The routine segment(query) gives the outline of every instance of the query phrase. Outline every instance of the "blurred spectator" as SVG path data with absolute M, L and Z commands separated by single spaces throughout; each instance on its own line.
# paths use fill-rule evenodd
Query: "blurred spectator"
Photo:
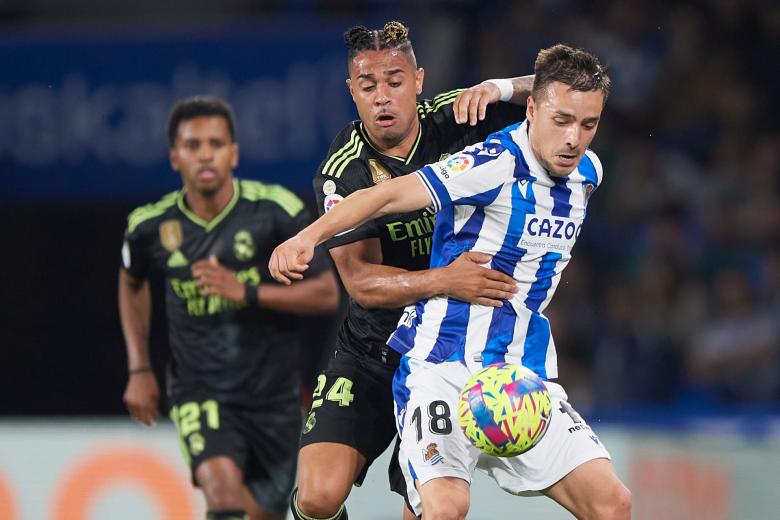
M 703 392 L 706 396 L 732 403 L 768 404 L 778 399 L 780 387 L 780 380 L 777 375 L 780 367 L 780 331 L 775 310 L 761 305 L 744 272 L 734 269 L 725 269 L 717 272 L 712 289 L 711 314 L 701 325 L 693 337 L 685 361 L 688 387 L 697 398 Z

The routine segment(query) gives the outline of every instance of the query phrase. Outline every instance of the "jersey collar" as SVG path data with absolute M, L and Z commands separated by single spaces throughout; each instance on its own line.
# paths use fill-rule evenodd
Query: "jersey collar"
M 234 208 L 240 197 L 240 185 L 238 179 L 232 179 L 233 187 L 233 194 L 229 202 L 217 216 L 211 220 L 207 221 L 193 213 L 186 205 L 185 200 L 185 189 L 180 190 L 177 199 L 177 204 L 180 211 L 190 220 L 194 223 L 202 227 L 207 231 L 210 231 L 218 225 L 230 212 Z
M 417 138 L 407 157 L 394 156 L 385 154 L 377 149 L 372 142 L 365 131 L 362 121 L 359 124 L 359 131 L 364 141 L 368 143 L 370 147 L 383 156 L 400 161 L 408 165 L 413 157 L 421 140 L 422 132 L 422 124 L 419 125 Z

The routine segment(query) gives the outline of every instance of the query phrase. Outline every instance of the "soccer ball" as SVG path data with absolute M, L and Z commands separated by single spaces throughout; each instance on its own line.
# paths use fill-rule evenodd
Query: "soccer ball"
M 486 367 L 473 375 L 463 388 L 460 395 L 458 410 L 461 429 L 473 445 L 490 455 L 502 457 L 510 457 L 524 453 L 537 444 L 545 434 L 552 416 L 552 407 L 550 395 L 542 380 L 531 370 L 522 366 L 505 363 L 498 363 Z

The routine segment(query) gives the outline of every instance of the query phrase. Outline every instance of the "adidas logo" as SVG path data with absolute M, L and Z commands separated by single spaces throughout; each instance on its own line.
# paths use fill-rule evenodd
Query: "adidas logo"
M 167 263 L 168 267 L 172 268 L 183 267 L 187 266 L 189 262 L 185 256 L 178 250 L 175 250 L 170 256 Z

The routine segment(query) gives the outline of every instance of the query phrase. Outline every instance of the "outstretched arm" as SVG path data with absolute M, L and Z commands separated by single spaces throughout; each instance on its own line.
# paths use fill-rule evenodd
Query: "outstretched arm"
M 314 247 L 337 234 L 353 228 L 371 219 L 387 214 L 408 212 L 427 207 L 431 204 L 430 198 L 422 183 L 416 175 L 405 175 L 366 189 L 355 191 L 327 213 L 293 237 L 276 248 L 273 253 L 269 265 L 270 272 L 277 281 L 288 284 L 293 280 L 303 279 L 302 272 L 306 270 L 313 255 Z
M 472 127 L 485 118 L 487 105 L 503 100 L 518 105 L 525 105 L 533 87 L 534 75 L 529 75 L 508 79 L 488 80 L 464 90 L 456 97 L 453 107 L 456 123 L 461 124 L 468 122 Z M 506 98 L 507 94 L 511 97 Z

